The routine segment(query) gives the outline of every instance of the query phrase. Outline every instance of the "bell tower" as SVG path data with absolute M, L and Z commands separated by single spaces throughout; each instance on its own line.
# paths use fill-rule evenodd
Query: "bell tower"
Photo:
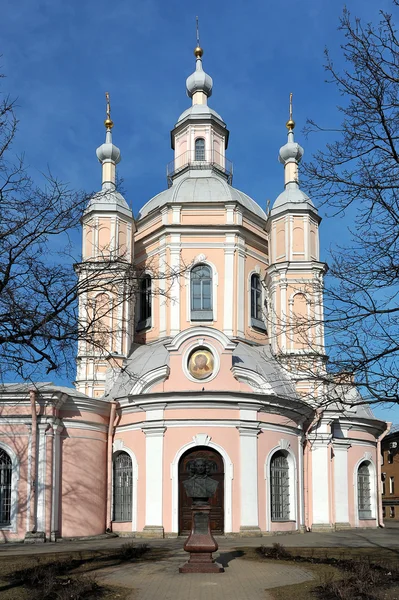
M 321 219 L 316 208 L 311 200 L 299 187 L 298 174 L 298 166 L 304 154 L 303 148 L 293 140 L 295 124 L 292 117 L 292 94 L 290 94 L 290 108 L 289 119 L 286 124 L 288 131 L 288 139 L 286 144 L 279 149 L 279 160 L 284 166 L 285 183 L 284 190 L 275 201 L 267 221 L 267 230 L 269 239 L 270 264 L 267 270 L 266 281 L 269 299 L 270 339 L 273 352 L 290 371 L 296 374 L 298 392 L 303 394 L 314 393 L 309 375 L 324 369 L 325 357 L 323 318 L 323 280 L 327 265 L 319 261 L 319 226 Z
M 132 212 L 126 201 L 116 188 L 116 166 L 121 160 L 120 149 L 113 144 L 112 137 L 113 122 L 111 118 L 109 93 L 106 93 L 106 140 L 96 151 L 97 157 L 102 166 L 102 189 L 92 197 L 83 215 L 82 261 L 76 268 L 79 280 L 79 323 L 80 331 L 78 347 L 76 387 L 80 391 L 92 397 L 100 397 L 105 393 L 106 382 L 110 369 L 117 371 L 128 354 L 132 343 L 134 306 L 133 247 L 134 224 Z

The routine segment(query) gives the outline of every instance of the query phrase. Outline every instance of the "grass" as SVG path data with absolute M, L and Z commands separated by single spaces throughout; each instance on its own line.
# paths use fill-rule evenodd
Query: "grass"
M 95 598 L 100 598 L 104 600 L 124 599 L 131 591 L 124 588 L 109 587 L 102 585 L 95 577 L 96 572 L 108 567 L 115 567 L 124 563 L 142 560 L 155 560 L 162 558 L 160 550 L 153 551 L 145 544 L 127 543 L 116 549 L 101 551 L 88 551 L 68 553 L 47 554 L 38 556 L 20 556 L 2 557 L 0 563 L 0 600 L 91 600 Z
M 399 553 L 396 549 L 374 548 L 286 548 L 278 543 L 270 547 L 261 546 L 257 551 L 258 556 L 267 561 L 282 560 L 293 565 L 303 564 L 304 568 L 312 573 L 314 579 L 300 584 L 279 587 L 269 591 L 275 600 L 386 600 L 397 600 L 399 596 Z

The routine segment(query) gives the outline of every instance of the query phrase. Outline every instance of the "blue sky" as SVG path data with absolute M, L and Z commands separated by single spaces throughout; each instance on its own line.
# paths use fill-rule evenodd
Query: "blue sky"
M 114 141 L 123 152 L 118 174 L 124 179 L 125 196 L 135 212 L 154 195 L 166 187 L 165 166 L 173 158 L 169 134 L 180 114 L 191 103 L 185 94 L 185 79 L 194 70 L 195 16 L 199 15 L 204 68 L 214 79 L 214 89 L 209 104 L 222 115 L 230 131 L 228 156 L 234 163 L 234 185 L 249 194 L 264 208 L 268 198 L 272 203 L 283 187 L 283 169 L 277 160 L 278 148 L 285 143 L 289 92 L 294 92 L 294 117 L 297 124 L 296 138 L 305 148 L 305 158 L 327 142 L 321 134 L 305 140 L 301 132 L 307 116 L 330 128 L 340 122 L 336 106 L 341 101 L 334 87 L 325 83 L 323 48 L 328 45 L 337 67 L 342 63 L 339 46 L 343 36 L 337 29 L 344 4 L 341 0 L 287 0 L 283 3 L 260 0 L 219 1 L 155 0 L 138 1 L 72 0 L 3 0 L 0 50 L 2 70 L 7 77 L 2 83 L 2 90 L 18 99 L 19 133 L 13 150 L 24 153 L 32 174 L 38 181 L 49 166 L 55 175 L 75 187 L 90 191 L 100 188 L 101 170 L 94 152 L 104 139 L 105 90 L 111 93 Z M 321 231 L 322 257 L 327 260 L 331 244 L 344 241 L 346 221 L 338 218 L 324 218 Z M 378 9 L 392 10 L 391 0 L 349 0 L 346 4 L 351 13 L 365 20 L 378 20 Z M 399 409 L 377 413 L 384 418 L 399 421 Z

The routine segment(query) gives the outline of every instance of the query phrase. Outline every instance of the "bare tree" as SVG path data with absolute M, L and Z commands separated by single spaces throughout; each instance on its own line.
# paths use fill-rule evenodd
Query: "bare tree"
M 325 319 L 330 372 L 348 375 L 360 389 L 365 399 L 374 402 L 399 402 L 399 111 L 399 41 L 392 16 L 381 11 L 379 24 L 363 24 L 345 9 L 339 25 L 345 39 L 341 49 L 347 65 L 342 71 L 336 69 L 330 55 L 326 49 L 326 68 L 330 82 L 337 87 L 344 101 L 339 108 L 343 121 L 339 130 L 328 130 L 312 121 L 308 121 L 306 132 L 330 131 L 333 140 L 317 153 L 304 169 L 304 184 L 317 204 L 327 206 L 334 215 L 348 215 L 352 222 L 350 228 L 350 243 L 333 249 L 325 295 Z
M 109 308 L 93 304 L 92 296 L 103 289 L 114 293 L 113 311 L 117 302 L 134 301 L 143 274 L 118 252 L 106 252 L 90 264 L 86 261 L 84 266 L 85 276 L 76 277 L 83 267 L 73 264 L 80 262 L 81 236 L 81 219 L 91 195 L 72 189 L 48 173 L 43 187 L 38 187 L 27 171 L 22 157 L 13 157 L 12 144 L 17 132 L 17 122 L 14 103 L 6 96 L 0 103 L 0 384 L 7 378 L 33 380 L 50 373 L 70 377 L 75 372 L 75 360 L 78 342 L 83 341 L 103 357 L 108 353 L 110 336 L 116 336 L 118 332 L 110 331 L 112 320 L 106 318 Z M 162 273 L 154 268 L 152 294 L 168 294 L 173 281 L 179 274 L 165 268 Z M 161 279 L 168 281 L 161 286 L 156 283 Z M 99 263 L 102 271 L 99 278 Z

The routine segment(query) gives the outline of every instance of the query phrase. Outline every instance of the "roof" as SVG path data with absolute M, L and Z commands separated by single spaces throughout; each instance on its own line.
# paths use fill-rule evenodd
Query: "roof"
M 221 203 L 223 204 L 235 202 L 239 204 L 262 219 L 266 220 L 266 214 L 258 204 L 245 193 L 229 185 L 222 177 L 207 171 L 209 175 L 204 176 L 204 171 L 199 176 L 198 171 L 194 171 L 195 175 L 189 172 L 175 179 L 172 186 L 154 197 L 142 207 L 138 214 L 137 218 L 140 219 L 168 204 L 173 203 L 181 204 L 190 203 L 196 204 L 213 203 Z
M 85 210 L 85 214 L 95 210 L 107 212 L 110 211 L 114 212 L 115 211 L 120 212 L 129 217 L 132 218 L 132 212 L 124 197 L 116 189 L 106 188 L 94 194 L 91 198 Z
M 184 120 L 189 117 L 196 119 L 201 119 L 205 118 L 208 119 L 212 117 L 212 116 L 219 120 L 222 126 L 226 127 L 222 117 L 214 110 L 207 105 L 203 104 L 195 104 L 190 107 L 183 112 L 178 119 L 175 127 L 179 125 Z

